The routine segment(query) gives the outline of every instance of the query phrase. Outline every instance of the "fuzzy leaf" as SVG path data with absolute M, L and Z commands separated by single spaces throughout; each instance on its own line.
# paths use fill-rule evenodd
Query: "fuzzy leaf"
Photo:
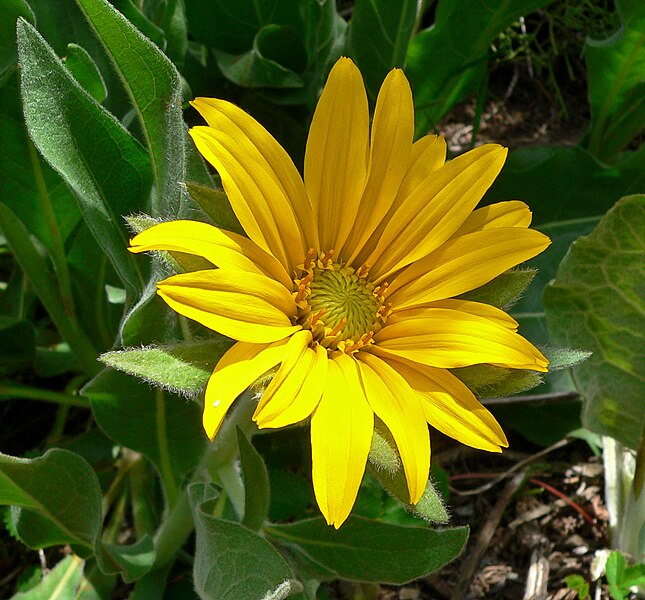
M 65 65 L 70 71 L 85 90 L 89 92 L 100 104 L 107 98 L 107 88 L 100 71 L 87 51 L 77 44 L 71 43 L 67 47 L 67 54 L 65 58 Z
M 84 554 L 92 554 L 101 526 L 101 493 L 97 477 L 86 461 L 74 453 L 60 449 L 51 449 L 42 456 L 34 459 L 24 459 L 0 454 L 0 503 L 14 506 L 12 517 L 18 534 L 23 542 L 32 548 L 42 548 L 60 544 L 69 543 L 82 547 Z
M 556 279 L 545 292 L 548 325 L 552 340 L 563 346 L 580 348 L 594 352 L 587 361 L 573 368 L 573 377 L 579 392 L 585 399 L 582 421 L 588 429 L 613 437 L 630 448 L 637 448 L 645 422 L 645 406 L 642 395 L 643 385 L 642 360 L 645 355 L 645 300 L 643 293 L 645 282 L 645 195 L 623 197 L 607 214 L 592 233 L 574 243 L 560 266 Z
M 182 192 L 180 184 L 185 178 L 185 159 L 184 146 L 186 131 L 181 110 L 181 85 L 179 75 L 175 67 L 157 46 L 146 37 L 105 0 L 77 0 L 78 4 L 88 19 L 120 75 L 137 113 L 149 151 L 156 193 L 152 206 L 153 214 L 178 214 L 182 203 Z
M 265 526 L 264 530 L 272 538 L 293 547 L 324 567 L 332 570 L 342 578 L 360 581 L 372 581 L 399 585 L 427 575 L 445 565 L 460 554 L 468 537 L 468 527 L 437 530 L 421 527 L 409 527 L 387 524 L 358 517 L 350 517 L 338 531 L 328 526 L 321 517 L 288 524 L 274 524 Z
M 218 600 L 261 599 L 271 595 L 284 581 L 294 579 L 293 572 L 285 560 L 267 540 L 237 523 L 216 518 L 211 514 L 217 493 L 213 488 L 203 484 L 192 484 L 189 489 L 196 533 L 196 547 L 194 569 L 194 584 L 199 597 L 206 600 Z M 294 598 L 304 599 L 302 595 L 297 594 Z
M 100 359 L 105 365 L 140 378 L 149 383 L 173 392 L 194 396 L 203 391 L 210 376 L 219 359 L 232 343 L 228 339 L 220 338 L 215 340 L 179 343 L 174 345 L 133 348 L 109 352 L 101 355 Z
M 84 562 L 76 556 L 70 555 L 61 560 L 36 586 L 24 592 L 20 592 L 12 596 L 11 600 L 41 600 L 45 598 L 49 600 L 66 600 L 77 597 L 78 588 L 81 584 L 83 578 Z
M 140 266 L 127 250 L 127 235 L 121 215 L 131 213 L 145 208 L 150 182 L 149 161 L 141 147 L 119 122 L 89 95 L 72 76 L 38 32 L 24 20 L 18 20 L 18 47 L 21 66 L 21 86 L 26 123 L 34 143 L 53 168 L 57 170 L 75 193 L 88 226 L 126 284 L 133 290 L 142 290 L 145 279 Z

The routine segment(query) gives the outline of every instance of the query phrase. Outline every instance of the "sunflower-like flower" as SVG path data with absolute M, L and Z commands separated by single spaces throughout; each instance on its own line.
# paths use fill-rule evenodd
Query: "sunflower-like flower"
M 235 105 L 219 99 L 197 98 L 192 104 L 209 124 L 189 130 L 198 150 L 218 171 L 227 197 L 248 238 L 201 222 L 182 220 L 161 223 L 137 235 L 131 242 L 131 251 L 168 250 L 198 255 L 218 268 L 177 274 L 158 283 L 158 293 L 173 310 L 237 341 L 219 360 L 205 391 L 203 426 L 212 440 L 236 397 L 268 371 L 276 371 L 258 403 L 253 418 L 260 428 L 280 428 L 309 420 L 314 493 L 326 522 L 338 528 L 350 514 L 363 476 L 377 419 L 388 428 L 400 454 L 412 505 L 419 501 L 427 483 L 430 464 L 429 425 L 473 448 L 497 452 L 508 445 L 500 425 L 450 369 L 479 364 L 545 371 L 549 361 L 517 332 L 518 322 L 497 307 L 457 298 L 546 249 L 549 238 L 530 228 L 531 212 L 523 202 L 511 201 L 474 209 L 501 169 L 508 151 L 497 144 L 486 144 L 445 163 L 446 141 L 430 134 L 413 143 L 413 101 L 408 81 L 401 70 L 391 70 L 381 87 L 370 129 L 368 102 L 360 72 L 351 60 L 343 57 L 334 65 L 316 108 L 307 139 L 303 179 L 285 150 L 259 123 Z

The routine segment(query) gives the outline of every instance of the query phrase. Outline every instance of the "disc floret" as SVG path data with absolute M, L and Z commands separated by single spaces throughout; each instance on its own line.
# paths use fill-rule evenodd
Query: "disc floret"
M 364 265 L 357 269 L 333 260 L 334 251 L 330 250 L 316 254 L 315 250 L 310 249 L 303 264 L 299 268 L 303 274 L 294 280 L 294 297 L 299 310 L 295 322 L 312 332 L 314 342 L 322 345 L 330 351 L 338 350 L 350 354 L 372 344 L 372 338 L 381 329 L 391 310 L 390 305 L 385 302 L 384 294 L 387 284 L 377 286 L 370 280 L 368 266 Z

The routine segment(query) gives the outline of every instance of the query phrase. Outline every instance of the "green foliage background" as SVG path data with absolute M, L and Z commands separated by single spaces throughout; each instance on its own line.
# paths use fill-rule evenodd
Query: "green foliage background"
M 403 66 L 415 93 L 418 136 L 434 129 L 456 104 L 477 94 L 479 107 L 485 96 L 497 39 L 523 16 L 551 4 L 546 0 L 441 0 L 419 9 L 417 1 L 356 0 L 348 19 L 331 0 L 113 0 L 0 0 L 0 400 L 32 399 L 55 404 L 54 423 L 28 458 L 0 454 L 0 499 L 10 531 L 31 549 L 69 543 L 76 556 L 63 560 L 38 586 L 15 597 L 40 597 L 61 586 L 76 598 L 110 598 L 120 580 L 132 583 L 133 599 L 158 598 L 177 592 L 183 598 L 314 598 L 320 582 L 336 578 L 401 583 L 423 576 L 457 556 L 466 541 L 467 528 L 432 530 L 367 481 L 354 515 L 338 533 L 327 528 L 316 515 L 301 460 L 281 460 L 269 435 L 252 444 L 253 429 L 225 428 L 211 447 L 201 433 L 199 395 L 210 371 L 230 342 L 167 310 L 155 294 L 155 281 L 181 265 L 181 257 L 157 257 L 151 266 L 126 251 L 129 235 L 153 219 L 186 218 L 211 221 L 232 230 L 239 227 L 217 182 L 187 138 L 187 125 L 198 120 L 186 101 L 201 94 L 236 101 L 271 130 L 300 164 L 311 113 L 331 65 L 341 54 L 350 55 L 361 68 L 372 103 L 386 73 Z M 574 147 L 537 147 L 515 150 L 483 202 L 520 198 L 534 209 L 534 226 L 552 237 L 554 246 L 532 263 L 540 270 L 532 286 L 512 310 L 528 338 L 538 343 L 594 351 L 589 363 L 547 377 L 539 392 L 580 391 L 584 397 L 583 425 L 636 448 L 643 430 L 642 375 L 635 366 L 643 353 L 643 276 L 645 145 L 637 145 L 645 128 L 645 5 L 639 0 L 617 1 L 619 28 L 606 39 L 586 39 L 585 50 L 591 116 L 587 132 Z M 578 426 L 579 408 L 575 403 L 553 429 L 551 409 L 499 411 L 502 418 L 539 444 Z M 527 381 L 502 386 L 501 379 L 482 386 L 482 396 L 529 388 Z M 181 549 L 195 528 L 194 568 Z M 298 431 L 279 439 L 293 449 L 303 443 Z M 547 293 L 548 326 L 541 292 L 557 276 Z M 79 426 L 66 436 L 66 424 L 72 415 Z M 248 408 L 236 406 L 238 423 Z M 230 467 L 239 454 L 241 470 Z

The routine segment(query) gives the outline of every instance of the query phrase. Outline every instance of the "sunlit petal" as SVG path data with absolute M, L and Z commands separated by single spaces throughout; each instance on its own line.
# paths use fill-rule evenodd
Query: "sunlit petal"
M 458 157 L 432 173 L 401 204 L 388 222 L 376 248 L 367 261 L 372 266 L 372 272 L 376 278 L 383 278 L 435 250 L 458 230 L 497 176 L 505 161 L 507 150 L 498 145 L 487 144 Z
M 403 357 L 425 365 L 443 368 L 454 368 L 478 364 L 496 364 L 503 363 L 514 368 L 547 371 L 548 361 L 533 345 L 503 324 L 478 315 L 447 308 L 420 308 L 398 312 L 389 319 L 385 326 L 375 337 L 378 349 L 390 355 Z
M 457 237 L 478 231 L 501 228 L 512 227 L 528 227 L 532 219 L 532 214 L 529 208 L 524 202 L 518 201 L 506 201 L 485 206 L 472 212 L 460 228 L 452 236 Z
M 268 276 L 282 283 L 290 290 L 293 284 L 283 266 L 272 256 L 256 245 L 253 241 L 238 234 L 224 230 L 202 222 L 182 220 L 159 223 L 137 235 L 130 242 L 130 251 L 136 253 L 154 250 L 161 250 L 182 252 L 202 257 L 219 267 L 227 269 L 238 269 Z
M 218 363 L 208 382 L 204 401 L 203 424 L 206 433 L 210 439 L 214 438 L 230 406 L 240 394 L 261 376 L 281 362 L 284 356 L 287 339 L 270 344 L 253 344 L 238 342 L 225 353 Z
M 394 69 L 387 76 L 379 92 L 372 124 L 370 150 L 369 172 L 357 215 L 347 242 L 345 253 L 347 260 L 351 261 L 391 207 L 400 185 L 405 175 L 410 156 L 414 131 L 414 110 L 410 86 L 401 69 Z
M 373 413 L 366 399 L 355 360 L 344 354 L 340 354 L 329 361 L 326 383 L 322 398 L 311 418 L 312 472 L 315 496 L 320 509 L 328 524 L 338 528 L 347 518 L 355 501 L 364 473 L 373 435 L 374 421 Z
M 341 58 L 332 69 L 316 108 L 311 125 L 307 142 L 304 169 L 305 186 L 318 220 L 320 251 L 332 249 L 339 253 L 354 224 L 366 180 L 369 148 L 369 118 L 367 97 L 360 72 L 350 59 Z
M 385 361 L 367 352 L 358 353 L 361 375 L 367 399 L 373 411 L 383 422 L 392 434 L 402 460 L 406 477 L 411 503 L 416 504 L 424 492 L 428 479 L 430 464 L 430 448 L 429 435 L 425 420 L 424 410 L 417 395 L 402 376 Z
M 220 269 L 213 269 L 176 275 L 158 283 L 158 293 L 173 310 L 211 329 L 237 340 L 254 343 L 266 343 L 281 339 L 299 330 L 300 326 L 291 324 L 290 316 L 295 314 L 296 308 L 292 297 L 282 284 L 262 275 L 240 271 Z
M 309 347 L 312 339 L 310 331 L 304 330 L 294 334 L 290 339 L 285 352 L 285 358 L 280 368 L 265 391 L 253 417 L 259 428 L 279 428 L 299 422 L 310 416 L 320 401 L 327 377 L 327 352 L 317 344 L 314 349 Z
M 245 231 L 254 242 L 277 258 L 288 271 L 301 261 L 305 251 L 317 242 L 311 205 L 305 193 L 302 180 L 289 156 L 273 137 L 253 118 L 238 107 L 226 101 L 206 98 L 197 98 L 192 104 L 208 122 L 209 127 L 192 127 L 190 133 L 199 151 L 218 171 L 232 207 Z
M 427 422 L 435 428 L 454 439 L 471 447 L 494 452 L 500 452 L 502 447 L 507 447 L 508 443 L 503 431 L 491 413 L 481 404 L 464 384 L 447 370 L 434 368 L 403 359 L 391 357 L 387 359 L 390 364 L 407 382 L 420 397 Z
M 428 256 L 407 267 L 391 282 L 388 299 L 398 311 L 423 304 L 436 300 L 453 297 L 482 286 L 510 268 L 539 254 L 550 244 L 549 238 L 538 231 L 515 227 L 480 231 L 451 239 Z

